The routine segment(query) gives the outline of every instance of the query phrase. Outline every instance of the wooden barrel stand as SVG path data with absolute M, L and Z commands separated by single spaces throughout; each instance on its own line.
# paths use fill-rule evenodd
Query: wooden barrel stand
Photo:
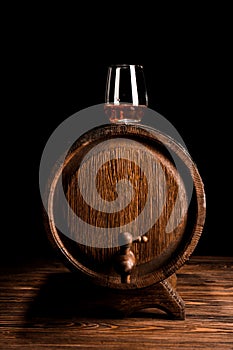
M 115 309 L 127 315 L 139 310 L 154 307 L 165 311 L 174 319 L 185 319 L 185 303 L 176 291 L 176 271 L 188 260 L 195 248 L 201 235 L 205 219 L 205 198 L 204 187 L 197 168 L 187 151 L 170 137 L 147 126 L 131 124 L 107 124 L 88 131 L 73 144 L 60 166 L 55 166 L 47 185 L 47 207 L 45 211 L 45 223 L 49 239 L 71 271 L 78 272 L 81 277 L 100 288 L 101 293 L 88 293 L 83 295 L 83 304 L 88 303 L 94 307 L 98 305 Z M 58 224 L 62 221 L 62 229 Z

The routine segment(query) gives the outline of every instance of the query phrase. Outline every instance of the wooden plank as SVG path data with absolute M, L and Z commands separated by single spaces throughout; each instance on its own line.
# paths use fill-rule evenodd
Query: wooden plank
M 31 263 L 27 266 L 7 267 L 1 269 L 0 278 L 0 349 L 31 349 L 35 350 L 44 349 L 127 349 L 131 348 L 138 349 L 192 349 L 211 350 L 215 349 L 224 350 L 233 349 L 233 257 L 192 257 L 177 273 L 177 290 L 185 302 L 186 310 L 186 320 L 169 320 L 168 315 L 157 309 L 147 309 L 133 314 L 129 317 L 120 317 L 114 314 L 99 311 L 84 313 L 76 308 L 80 304 L 76 293 L 81 282 L 78 278 L 59 262 L 55 261 Z M 91 291 L 95 292 L 94 286 Z

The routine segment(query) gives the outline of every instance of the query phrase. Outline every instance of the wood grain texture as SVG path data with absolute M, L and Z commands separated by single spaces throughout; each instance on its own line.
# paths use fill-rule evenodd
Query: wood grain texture
M 63 164 L 57 168 L 48 185 L 48 207 L 49 219 L 46 224 L 49 238 L 71 269 L 77 270 L 99 285 L 122 289 L 135 289 L 150 286 L 171 276 L 180 268 L 193 252 L 202 232 L 205 219 L 205 196 L 203 184 L 197 169 L 190 156 L 179 144 L 166 135 L 141 125 L 105 125 L 94 129 L 81 136 L 71 148 Z M 134 242 L 131 248 L 136 260 L 136 265 L 132 271 L 129 284 L 121 284 L 121 277 L 116 273 L 112 262 L 120 247 L 119 239 L 122 228 L 133 222 L 129 229 L 134 238 L 146 227 L 145 234 L 147 238 L 147 244 Z M 65 226 L 65 230 L 68 235 L 61 232 L 58 224 L 60 219 Z M 104 229 L 102 234 L 92 232 L 94 228 Z M 193 193 L 189 193 L 190 182 L 193 187 Z M 62 178 L 62 188 L 58 185 Z M 61 204 L 65 193 L 66 200 Z M 128 201 L 132 189 L 132 198 Z M 78 226 L 81 220 L 82 226 Z
M 24 266 L 1 267 L 0 272 L 0 349 L 4 350 L 17 349 L 23 350 L 60 349 L 135 349 L 188 350 L 192 349 L 207 350 L 233 350 L 233 257 L 197 257 L 193 256 L 177 273 L 177 289 L 184 300 L 186 305 L 186 320 L 172 320 L 160 310 L 152 308 L 143 310 L 128 317 L 124 317 L 104 308 L 94 309 L 88 304 L 81 308 L 80 296 L 83 286 L 82 282 L 76 274 L 71 272 L 59 261 L 49 261 L 31 262 Z M 96 289 L 92 289 L 92 297 L 94 297 Z

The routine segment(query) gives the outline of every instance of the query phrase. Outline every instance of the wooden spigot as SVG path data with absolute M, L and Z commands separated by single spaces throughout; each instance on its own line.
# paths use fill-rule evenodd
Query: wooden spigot
M 120 248 L 119 252 L 116 254 L 115 259 L 115 271 L 121 275 L 121 283 L 130 283 L 130 277 L 132 270 L 136 263 L 136 260 L 134 254 L 131 249 L 131 245 L 133 241 L 132 236 L 132 234 L 128 232 L 123 232 L 125 233 L 121 233 L 119 238 Z

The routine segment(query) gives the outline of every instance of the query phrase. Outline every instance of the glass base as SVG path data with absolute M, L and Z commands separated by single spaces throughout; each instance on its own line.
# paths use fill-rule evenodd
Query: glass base
M 121 124 L 123 123 L 127 124 L 131 123 L 135 123 L 137 124 L 141 122 L 141 119 L 133 120 L 135 119 L 128 119 L 124 118 L 126 119 L 115 119 L 111 120 L 110 118 L 110 122 L 113 123 Z

